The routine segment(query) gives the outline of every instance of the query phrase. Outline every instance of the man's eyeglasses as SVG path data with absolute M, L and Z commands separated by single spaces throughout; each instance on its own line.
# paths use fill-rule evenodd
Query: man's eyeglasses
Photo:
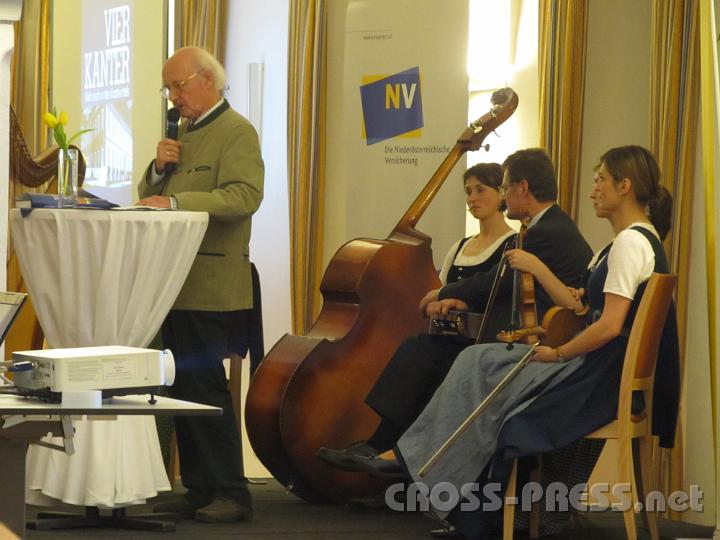
M 174 90 L 176 94 L 181 92 L 185 85 L 192 79 L 200 73 L 198 70 L 186 78 L 180 81 L 172 82 L 172 90 Z M 166 99 L 170 99 L 171 88 L 167 86 L 163 86 L 159 91 Z

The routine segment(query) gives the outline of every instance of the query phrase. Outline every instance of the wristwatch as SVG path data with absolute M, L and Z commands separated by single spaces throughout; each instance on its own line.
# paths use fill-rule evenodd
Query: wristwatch
M 559 348 L 560 347 L 556 347 L 555 349 L 557 357 L 556 361 L 560 363 L 567 363 L 570 359 L 571 358 L 567 358 L 560 353 Z

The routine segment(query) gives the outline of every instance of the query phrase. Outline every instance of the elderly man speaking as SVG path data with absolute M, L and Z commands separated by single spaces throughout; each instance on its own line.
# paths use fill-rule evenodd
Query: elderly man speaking
M 175 356 L 177 376 L 170 397 L 221 407 L 224 415 L 217 417 L 175 417 L 175 423 L 182 480 L 188 491 L 182 499 L 156 506 L 155 512 L 173 512 L 205 522 L 228 522 L 251 519 L 252 515 L 251 499 L 243 469 L 241 444 L 223 366 L 235 312 L 253 307 L 249 252 L 252 213 L 257 210 L 263 197 L 264 168 L 256 131 L 246 119 L 232 109 L 220 93 L 225 85 L 225 73 L 218 61 L 203 49 L 188 47 L 178 50 L 165 64 L 162 75 L 164 85 L 161 91 L 175 105 L 184 121 L 180 124 L 177 140 L 166 138 L 158 143 L 156 156 L 139 185 L 140 205 L 209 212 L 209 225 L 190 272 L 177 299 L 162 326 L 163 343 Z

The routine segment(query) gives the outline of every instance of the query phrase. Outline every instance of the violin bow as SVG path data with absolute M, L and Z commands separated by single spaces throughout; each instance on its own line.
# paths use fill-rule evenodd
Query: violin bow
M 490 405 L 495 398 L 518 374 L 531 359 L 539 342 L 532 344 L 527 352 L 488 395 L 465 420 L 445 442 L 420 469 L 418 473 L 418 477 L 425 477 L 428 472 L 456 441 L 468 428 L 473 421 Z
M 504 254 L 511 242 L 515 241 L 516 237 L 515 235 L 505 241 L 502 258 L 499 263 L 484 312 L 482 321 L 475 340 L 475 344 L 479 344 L 483 337 L 487 326 L 488 316 L 493 305 L 494 305 L 500 283 L 508 265 L 507 259 Z

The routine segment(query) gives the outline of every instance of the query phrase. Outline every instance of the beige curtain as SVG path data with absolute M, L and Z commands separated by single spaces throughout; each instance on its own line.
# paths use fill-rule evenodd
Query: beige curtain
M 673 228 L 665 243 L 673 271 L 678 273 L 677 306 L 681 351 L 685 348 L 687 323 L 690 235 L 693 183 L 696 154 L 696 140 L 699 100 L 699 53 L 698 2 L 694 0 L 654 0 L 652 7 L 652 42 L 650 108 L 651 114 L 650 131 L 651 149 L 656 156 L 663 174 L 663 183 L 674 197 Z M 683 488 L 683 449 L 682 430 L 678 429 L 675 447 L 671 452 L 663 451 L 663 489 L 668 493 Z M 681 358 L 681 378 L 684 371 L 684 358 Z M 672 513 L 672 519 L 680 519 L 680 514 Z
M 291 296 L 292 326 L 294 334 L 303 334 L 308 330 L 319 310 L 321 301 L 319 291 L 321 276 L 323 234 L 325 125 L 326 69 L 326 0 L 292 0 L 290 4 L 289 28 L 288 109 L 288 180 L 290 215 Z
M 175 0 L 175 45 L 176 49 L 187 46 L 200 47 L 214 55 L 224 65 L 224 52 L 226 32 L 225 24 L 227 9 L 227 0 Z
M 41 117 L 48 109 L 49 55 L 50 29 L 50 0 L 24 0 L 21 19 L 15 24 L 14 31 L 15 39 L 11 67 L 11 104 L 16 113 L 19 125 L 22 129 L 24 141 L 31 156 L 36 156 L 47 147 L 47 130 L 41 125 Z M 42 347 L 43 335 L 37 320 L 31 301 L 27 301 L 28 306 L 20 312 L 18 319 L 5 340 L 5 354 L 8 359 L 14 350 L 25 350 Z M 8 240 L 7 279 L 7 291 L 25 291 L 25 287 L 11 240 L 9 235 Z M 15 168 L 11 167 L 8 198 L 11 208 L 17 195 L 31 188 L 24 187 L 17 176 Z M 47 191 L 49 182 L 33 189 L 35 191 Z M 11 165 L 17 162 L 18 156 L 10 156 Z
M 558 204 L 576 221 L 578 216 L 579 173 L 580 153 L 582 138 L 582 126 L 587 24 L 587 0 L 541 0 L 539 7 L 539 26 L 540 145 L 548 150 L 557 171 L 559 195 Z
M 50 19 L 49 8 L 50 0 L 24 0 L 21 20 L 15 23 L 15 40 L 12 61 L 11 102 L 23 131 L 25 142 L 31 154 L 35 155 L 46 148 L 48 131 L 42 126 L 41 117 L 48 109 Z
M 717 270 L 716 227 L 717 219 L 715 206 L 717 169 L 716 160 L 720 159 L 720 81 L 718 51 L 720 38 L 712 4 L 703 1 L 700 5 L 700 46 L 702 151 L 705 204 L 707 295 L 708 303 L 709 357 L 712 415 L 712 426 L 715 455 L 715 477 L 716 493 L 720 493 L 720 468 L 717 462 L 720 446 L 717 429 L 718 425 L 717 372 Z M 716 530 L 720 529 L 720 497 L 715 496 L 715 510 Z

